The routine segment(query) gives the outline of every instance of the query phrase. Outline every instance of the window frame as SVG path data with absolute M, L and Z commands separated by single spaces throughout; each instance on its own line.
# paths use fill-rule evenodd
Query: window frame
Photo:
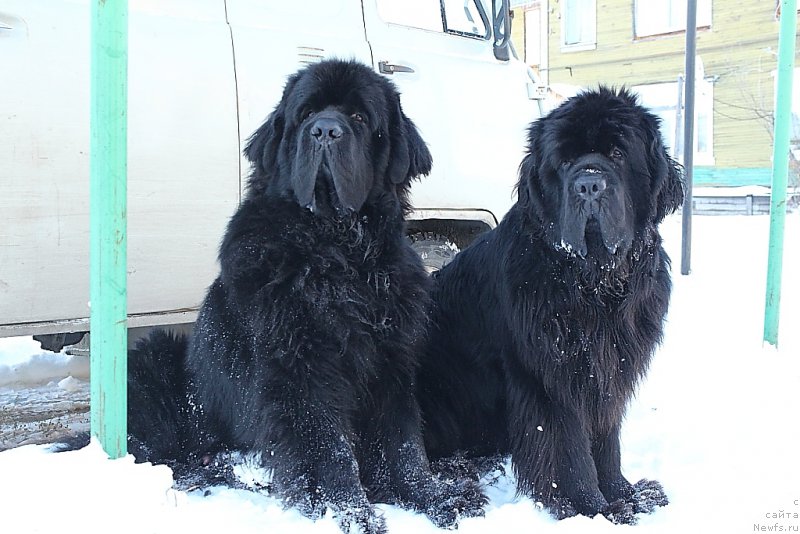
M 695 99 L 695 111 L 693 145 L 693 164 L 699 166 L 715 166 L 714 147 L 714 85 L 712 80 L 698 78 L 696 82 Z M 630 87 L 639 97 L 639 101 L 653 113 L 661 118 L 664 110 L 677 117 L 677 89 L 678 81 L 645 83 Z M 642 87 L 654 88 L 658 86 L 666 87 L 671 86 L 672 92 L 675 96 L 675 100 L 667 103 L 661 103 L 655 107 L 651 107 L 652 102 L 646 102 L 640 90 Z M 676 150 L 679 141 L 675 138 L 675 119 L 672 123 L 673 129 L 669 132 L 661 131 L 661 135 L 670 152 L 673 157 L 677 157 Z M 702 152 L 697 151 L 700 144 L 701 131 L 698 126 L 702 123 L 701 114 L 706 121 L 705 127 L 702 131 L 707 150 Z

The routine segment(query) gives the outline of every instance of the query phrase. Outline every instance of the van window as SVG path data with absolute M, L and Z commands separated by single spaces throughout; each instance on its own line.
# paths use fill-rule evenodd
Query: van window
M 487 17 L 480 0 L 377 0 L 378 13 L 383 20 L 387 22 L 427 30 L 488 39 L 490 35 Z
M 476 3 L 476 0 L 444 0 L 445 19 L 446 31 L 453 33 L 489 38 L 489 34 L 486 22 L 486 15 L 482 8 L 482 5 Z

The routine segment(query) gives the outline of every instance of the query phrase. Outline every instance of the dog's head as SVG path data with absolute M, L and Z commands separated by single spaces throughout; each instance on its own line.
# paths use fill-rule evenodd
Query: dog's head
M 244 154 L 254 165 L 249 187 L 254 195 L 265 191 L 294 199 L 298 204 L 321 216 L 358 212 L 371 196 L 393 195 L 404 209 L 408 209 L 408 191 L 412 179 L 430 172 L 432 163 L 430 153 L 412 121 L 403 113 L 399 95 L 393 84 L 367 66 L 354 61 L 328 60 L 300 70 L 288 79 L 280 102 L 264 124 L 250 138 Z
M 547 237 L 555 247 L 577 257 L 603 257 L 626 254 L 635 239 L 681 205 L 683 198 L 682 168 L 668 155 L 659 132 L 659 119 L 637 103 L 636 97 L 624 89 L 618 90 L 601 87 L 572 98 L 532 125 L 529 130 L 528 151 L 521 165 L 518 192 L 520 200 L 533 214 Z

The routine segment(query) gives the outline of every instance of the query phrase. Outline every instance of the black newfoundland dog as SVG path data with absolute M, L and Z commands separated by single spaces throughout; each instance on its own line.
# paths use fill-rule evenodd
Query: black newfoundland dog
M 254 166 L 247 195 L 229 223 L 219 253 L 221 272 L 209 289 L 187 348 L 185 341 L 158 334 L 145 341 L 131 357 L 129 434 L 144 444 L 149 460 L 206 462 L 216 450 L 237 450 L 259 452 L 263 465 L 272 472 L 270 490 L 311 517 L 319 517 L 330 508 L 344 531 L 355 527 L 369 533 L 384 532 L 384 520 L 369 503 L 377 501 L 405 505 L 426 513 L 438 526 L 450 526 L 461 516 L 481 514 L 484 498 L 473 481 L 443 481 L 431 474 L 422 438 L 420 413 L 415 394 L 415 375 L 428 321 L 430 280 L 404 235 L 410 180 L 431 171 L 431 155 L 412 122 L 403 113 L 397 91 L 391 83 L 363 64 L 331 59 L 308 67 L 289 78 L 279 104 L 250 140 L 245 153 Z M 181 391 L 189 391 L 186 405 L 171 405 Z M 175 353 L 186 353 L 185 364 L 175 364 Z
M 659 483 L 645 480 L 633 486 L 620 471 L 620 428 L 627 405 L 660 340 L 671 289 L 668 258 L 662 247 L 657 225 L 683 202 L 682 169 L 668 156 L 659 133 L 659 119 L 641 107 L 628 91 L 602 88 L 575 96 L 530 127 L 528 152 L 520 167 L 517 202 L 497 228 L 478 239 L 435 276 L 433 331 L 419 378 L 420 402 L 424 413 L 426 446 L 432 459 L 463 451 L 479 456 L 510 452 L 519 492 L 531 496 L 558 516 L 604 514 L 615 522 L 635 523 L 635 514 L 667 502 Z

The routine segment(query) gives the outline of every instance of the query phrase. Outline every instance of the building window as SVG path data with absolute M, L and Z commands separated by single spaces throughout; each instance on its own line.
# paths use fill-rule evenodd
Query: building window
M 678 120 L 678 102 L 683 100 L 682 95 L 678 95 L 678 82 L 671 82 L 634 86 L 633 90 L 639 95 L 641 104 L 648 108 L 661 119 L 661 134 L 673 157 L 678 157 L 676 150 L 683 141 L 683 119 Z M 698 79 L 696 83 L 695 98 L 694 151 L 694 165 L 714 166 L 713 147 L 713 85 L 710 81 Z
M 561 43 L 563 51 L 578 50 L 596 49 L 596 0 L 563 0 L 561 3 L 562 39 Z
M 634 0 L 634 34 L 636 38 L 686 31 L 687 0 Z M 711 27 L 712 13 L 712 0 L 697 0 L 697 27 Z
M 540 7 L 524 11 L 524 36 L 525 58 L 527 64 L 538 67 L 542 65 L 543 52 L 542 47 L 542 15 Z
M 790 168 L 793 174 L 796 185 L 800 186 L 800 83 L 795 82 L 800 79 L 800 68 L 794 68 L 794 81 L 792 91 L 791 123 L 790 140 L 790 149 L 792 158 L 790 162 Z M 777 98 L 777 86 L 775 93 Z

